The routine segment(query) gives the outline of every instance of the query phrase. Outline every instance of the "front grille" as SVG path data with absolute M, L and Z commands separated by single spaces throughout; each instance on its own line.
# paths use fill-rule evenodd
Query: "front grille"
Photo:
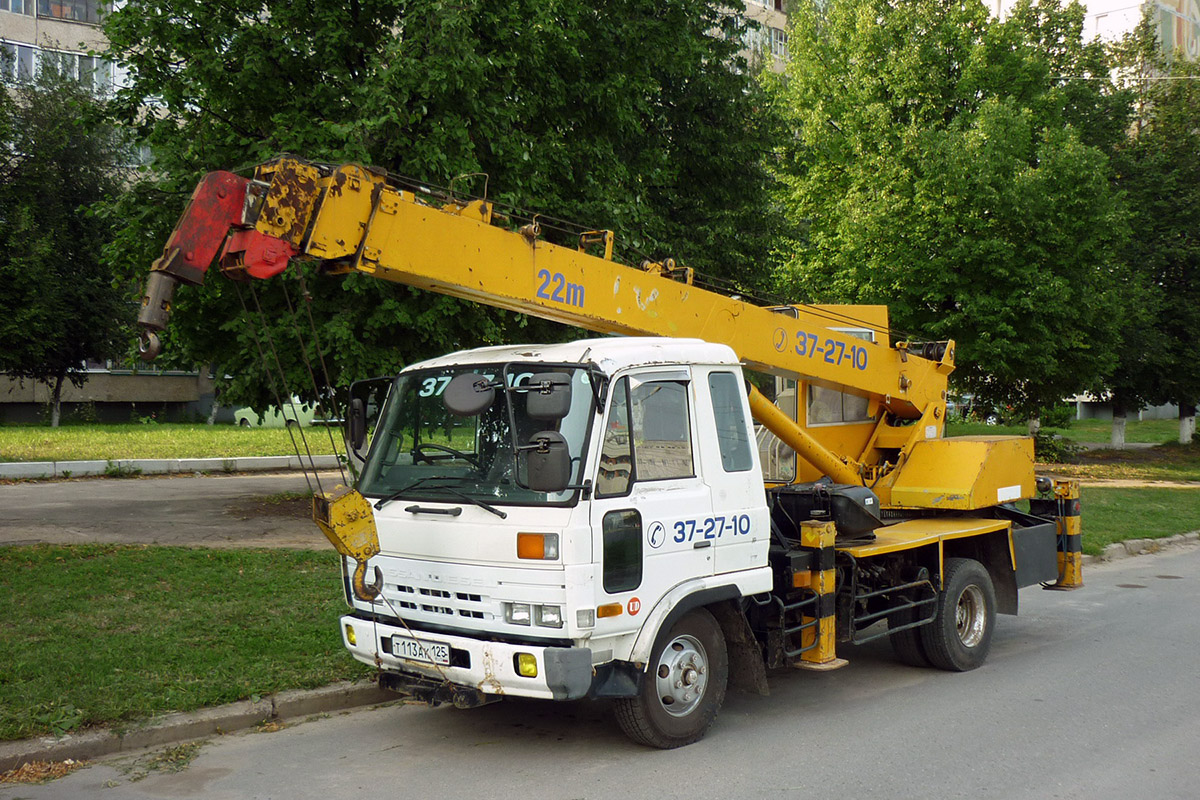
M 440 616 L 465 618 L 482 620 L 494 618 L 488 607 L 490 599 L 481 594 L 464 592 L 455 592 L 428 586 L 397 584 L 390 587 L 385 587 L 385 591 L 392 589 L 395 594 L 388 592 L 389 598 L 396 607 Z

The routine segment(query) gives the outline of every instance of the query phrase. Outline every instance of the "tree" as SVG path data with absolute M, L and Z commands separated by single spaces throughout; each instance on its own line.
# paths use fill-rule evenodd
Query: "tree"
M 1145 287 L 1138 318 L 1131 332 L 1139 342 L 1123 349 L 1120 364 L 1109 385 L 1114 398 L 1114 424 L 1119 410 L 1135 410 L 1149 403 L 1175 403 L 1179 406 L 1180 443 L 1189 443 L 1194 435 L 1196 406 L 1200 401 L 1200 363 L 1195 354 L 1197 332 L 1200 328 L 1200 166 L 1195 159 L 1200 147 L 1200 65 L 1162 53 L 1150 15 L 1120 46 L 1121 73 L 1136 92 L 1138 113 L 1133 133 L 1119 150 L 1115 160 L 1118 184 L 1128 198 L 1134 232 L 1122 256 L 1127 270 Z
M 1107 151 L 1121 131 L 1121 102 L 1107 92 L 1102 52 L 1080 44 L 1083 14 L 1080 6 L 1024 0 L 1005 21 L 994 20 L 982 4 L 938 0 L 843 2 L 801 1 L 793 7 L 787 79 L 775 88 L 776 103 L 796 134 L 781 150 L 782 202 L 802 235 L 790 242 L 782 282 L 801 298 L 889 304 L 894 327 L 927 338 L 956 340 L 959 386 L 1030 417 L 1074 392 L 1097 386 L 1113 365 L 1120 327 L 1116 251 L 1126 230 L 1123 207 L 1110 185 Z
M 80 387 L 86 380 L 85 359 L 103 359 L 119 355 L 132 309 L 101 258 L 101 250 L 109 235 L 107 224 L 89 212 L 91 205 L 115 194 L 120 141 L 113 131 L 99 122 L 101 107 L 88 89 L 62 76 L 47 62 L 34 83 L 20 87 L 0 103 L 0 139 L 4 160 L 0 170 L 0 342 L 0 372 L 44 383 L 51 389 L 51 426 L 59 425 L 62 389 L 66 380 Z
M 105 25 L 114 56 L 128 68 L 131 86 L 122 92 L 123 114 L 154 150 L 153 170 L 113 214 L 128 221 L 111 257 L 142 277 L 200 174 L 210 169 L 251 164 L 285 151 L 316 160 L 364 162 L 445 185 L 460 175 L 487 174 L 455 185 L 497 200 L 618 232 L 618 255 L 629 261 L 673 256 L 699 269 L 751 285 L 765 281 L 774 217 L 765 203 L 767 178 L 761 164 L 768 133 L 760 91 L 735 61 L 741 24 L 705 0 L 620 0 L 599 4 L 575 0 L 376 0 L 287 3 L 256 0 L 137 0 L 112 13 Z M 312 305 L 334 383 L 386 372 L 433 353 L 484 343 L 572 335 L 571 331 L 473 304 L 353 276 L 343 281 L 309 281 Z M 178 294 L 170 346 L 190 359 L 217 361 L 235 378 L 229 392 L 260 404 L 268 399 L 256 371 L 259 358 L 232 288 L 216 284 Z M 267 318 L 278 339 L 291 337 L 285 300 L 273 288 L 261 290 Z M 307 384 L 295 354 L 281 354 L 294 385 Z

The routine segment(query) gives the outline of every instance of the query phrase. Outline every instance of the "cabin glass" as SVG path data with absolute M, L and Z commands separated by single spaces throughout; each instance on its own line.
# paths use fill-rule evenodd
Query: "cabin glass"
M 577 501 L 577 489 L 550 492 L 530 490 L 525 457 L 518 458 L 519 448 L 528 445 L 535 434 L 551 429 L 562 435 L 569 459 L 569 485 L 581 484 L 580 472 L 594 412 L 592 377 L 587 369 L 554 367 L 571 382 L 571 403 L 562 419 L 552 423 L 529 415 L 527 393 L 521 389 L 537 374 L 546 372 L 544 365 L 512 363 L 428 368 L 399 375 L 375 432 L 358 487 L 365 496 L 456 503 L 462 503 L 462 494 L 494 505 L 568 505 Z M 442 396 L 456 375 L 477 374 L 508 389 L 496 389 L 494 400 L 478 414 L 460 417 L 447 409 Z

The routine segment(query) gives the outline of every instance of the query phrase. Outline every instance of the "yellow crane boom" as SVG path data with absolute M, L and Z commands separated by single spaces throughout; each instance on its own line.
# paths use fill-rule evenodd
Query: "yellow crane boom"
M 953 457 L 943 438 L 947 377 L 954 367 L 954 342 L 915 344 L 889 341 L 886 310 L 878 306 L 791 306 L 764 308 L 693 285 L 691 272 L 668 261 L 631 267 L 613 261 L 613 232 L 594 231 L 583 234 L 576 249 L 542 240 L 537 221 L 509 230 L 486 199 L 435 204 L 389 182 L 385 174 L 356 165 L 324 166 L 284 157 L 257 167 L 253 180 L 224 172 L 211 173 L 199 184 L 188 208 L 151 273 L 139 321 L 144 330 L 145 355 L 157 354 L 156 332 L 164 328 L 177 282 L 199 284 L 219 251 L 221 270 L 234 277 L 268 277 L 283 270 L 291 258 L 315 259 L 327 273 L 354 272 L 554 320 L 596 332 L 700 338 L 730 345 L 748 367 L 865 398 L 871 422 L 833 448 L 754 391 L 751 404 L 754 417 L 817 469 L 840 483 L 870 483 L 885 505 L 974 509 L 996 503 L 995 487 L 1026 497 L 1033 496 L 1032 449 L 1025 440 L 992 438 L 962 458 Z M 921 452 L 934 442 L 961 474 L 951 478 Z

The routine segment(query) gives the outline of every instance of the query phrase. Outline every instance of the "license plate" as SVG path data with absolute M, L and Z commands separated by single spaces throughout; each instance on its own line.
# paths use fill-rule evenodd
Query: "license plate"
M 450 664 L 450 647 L 446 644 L 414 639 L 406 636 L 394 635 L 392 639 L 392 652 L 395 657 L 447 666 Z

